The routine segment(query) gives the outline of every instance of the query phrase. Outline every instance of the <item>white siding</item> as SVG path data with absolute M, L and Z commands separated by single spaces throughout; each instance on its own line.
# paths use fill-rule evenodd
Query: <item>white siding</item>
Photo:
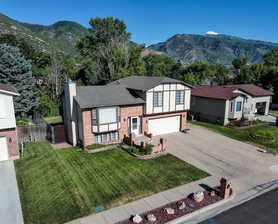
M 17 127 L 16 126 L 16 122 L 15 118 L 14 109 L 13 96 L 0 93 L 0 129 L 4 129 Z
M 190 102 L 191 92 L 190 88 L 181 84 L 161 84 L 151 89 L 146 92 L 146 114 L 160 113 L 175 112 L 173 111 L 189 110 L 190 108 Z M 163 91 L 163 105 L 160 107 L 153 107 L 153 92 L 155 91 Z M 176 105 L 176 90 L 183 90 L 185 91 L 184 96 L 184 104 Z

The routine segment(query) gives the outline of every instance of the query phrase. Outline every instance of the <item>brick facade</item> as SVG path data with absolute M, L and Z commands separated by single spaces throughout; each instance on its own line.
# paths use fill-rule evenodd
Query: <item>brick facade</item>
M 142 117 L 144 109 L 143 105 L 137 105 L 135 106 L 124 106 L 120 107 L 121 125 L 121 127 L 119 131 L 119 139 L 123 139 L 125 135 L 128 136 L 128 132 L 129 123 L 128 125 L 129 119 L 127 118 L 131 117 L 135 117 L 138 116 Z M 142 133 L 144 133 L 144 130 L 142 126 Z
M 91 114 L 91 110 L 86 110 L 82 112 L 83 129 L 83 145 L 85 146 L 92 145 L 94 142 L 94 136 L 92 132 L 92 123 Z
M 121 106 L 120 109 L 121 126 L 118 133 L 119 135 L 119 140 L 123 140 L 125 136 L 129 136 L 129 118 L 139 116 L 141 119 L 141 128 L 142 134 L 147 133 L 148 133 L 148 123 L 149 119 L 160 118 L 172 116 L 177 116 L 177 115 L 181 116 L 181 123 L 180 130 L 182 130 L 186 128 L 187 122 L 187 113 L 186 111 L 178 112 L 167 113 L 163 114 L 159 114 L 144 116 L 144 106 L 142 105 L 135 105 L 131 106 Z M 91 110 L 86 110 L 82 112 L 83 126 L 83 146 L 87 146 L 93 144 L 94 142 L 94 135 L 92 131 L 92 130 Z
M 19 153 L 17 137 L 17 132 L 16 128 L 10 128 L 12 129 L 8 129 L 0 130 L 0 136 L 2 136 L 6 137 L 7 141 L 7 143 L 9 159 L 15 159 L 19 158 Z

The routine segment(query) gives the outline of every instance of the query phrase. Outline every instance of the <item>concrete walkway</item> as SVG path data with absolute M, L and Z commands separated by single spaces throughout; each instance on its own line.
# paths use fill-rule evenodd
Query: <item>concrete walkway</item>
M 114 223 L 130 218 L 131 215 L 138 214 L 145 212 L 164 205 L 173 201 L 175 201 L 188 196 L 191 193 L 205 189 L 201 186 L 204 184 L 212 187 L 219 185 L 219 179 L 211 176 L 201 180 L 170 189 L 136 201 L 117 207 L 95 214 L 85 217 L 80 218 L 76 220 L 70 222 L 67 224 L 110 224 Z
M 14 165 L 13 161 L 6 161 L 4 162 L 0 162 L 0 177 L 1 175 L 0 182 L 0 223 L 7 224 L 24 224 L 23 219 L 18 189 L 16 178 Z

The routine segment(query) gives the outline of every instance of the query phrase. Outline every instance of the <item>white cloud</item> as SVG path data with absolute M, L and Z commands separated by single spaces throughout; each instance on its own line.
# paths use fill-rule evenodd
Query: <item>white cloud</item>
M 208 35 L 218 35 L 219 33 L 213 31 L 209 31 L 205 33 Z

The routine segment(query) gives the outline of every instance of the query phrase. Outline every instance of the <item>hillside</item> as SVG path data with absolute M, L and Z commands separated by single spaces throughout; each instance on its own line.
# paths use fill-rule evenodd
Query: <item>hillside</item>
M 66 55 L 73 55 L 77 57 L 78 53 L 74 46 L 77 39 L 87 34 L 88 30 L 84 27 L 76 22 L 66 21 L 60 21 L 48 26 L 33 24 L 23 23 L 12 19 L 0 13 L 0 33 L 10 33 L 15 35 L 20 38 L 24 39 L 35 47 L 47 51 L 51 51 L 53 48 L 57 51 Z
M 206 61 L 212 63 L 218 63 L 226 65 L 229 65 L 235 57 L 242 56 L 249 56 L 249 63 L 252 64 L 257 63 L 262 61 L 262 56 L 268 51 L 274 48 L 278 47 L 278 44 L 267 42 L 254 40 L 250 40 L 232 36 L 224 35 L 205 35 L 183 34 L 177 34 L 167 40 L 167 41 L 152 45 L 148 47 L 151 50 L 159 51 L 164 53 L 187 64 L 190 64 L 196 61 Z

